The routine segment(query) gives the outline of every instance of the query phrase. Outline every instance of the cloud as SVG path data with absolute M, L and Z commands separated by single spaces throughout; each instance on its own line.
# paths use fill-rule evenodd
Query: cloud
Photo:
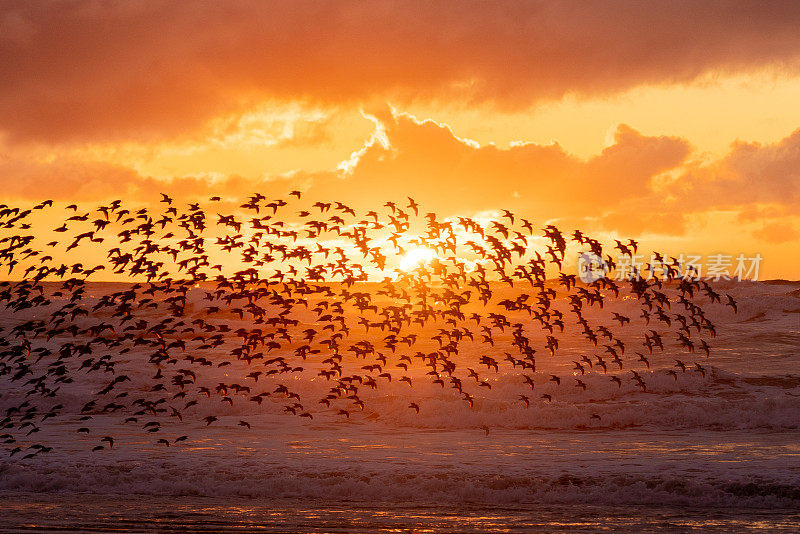
M 776 223 L 769 223 L 752 233 L 755 237 L 768 243 L 780 244 L 798 240 L 800 238 L 800 234 L 791 224 L 775 222 Z
M 91 162 L 62 158 L 45 161 L 36 161 L 6 157 L 0 160 L 0 187 L 3 192 L 3 202 L 15 199 L 43 200 L 49 198 L 55 200 L 78 201 L 103 199 L 123 195 L 129 191 L 131 185 L 141 183 L 141 177 L 133 170 L 122 166 L 98 162 Z
M 253 177 L 204 175 L 176 177 L 166 180 L 143 176 L 131 168 L 106 162 L 88 161 L 66 157 L 59 157 L 43 161 L 8 158 L 0 159 L 0 188 L 3 192 L 3 202 L 13 202 L 17 200 L 40 201 L 46 199 L 68 202 L 100 202 L 118 198 L 142 204 L 157 202 L 161 191 L 185 202 L 203 200 L 216 195 L 240 199 L 256 191 L 266 192 L 272 195 L 285 195 L 294 185 L 289 183 L 295 181 L 291 175 L 278 176 L 268 180 Z
M 538 2 L 341 2 L 321 1 L 259 2 L 246 1 L 222 2 L 3 2 L 0 13 L 0 125 L 12 139 L 48 141 L 145 138 L 182 134 L 220 115 L 241 111 L 264 99 L 306 100 L 326 105 L 412 100 L 484 102 L 506 109 L 525 109 L 534 103 L 571 94 L 609 94 L 639 85 L 694 81 L 702 76 L 767 68 L 796 73 L 800 54 L 800 6 L 795 2 L 667 2 L 655 9 L 648 3 L 613 2 L 594 7 L 574 1 Z
M 739 218 L 737 224 L 765 242 L 782 243 L 798 238 L 791 219 L 799 207 L 800 130 L 771 145 L 736 143 L 727 156 L 711 162 L 697 162 L 687 140 L 670 136 L 646 136 L 626 125 L 618 125 L 610 145 L 594 157 L 584 160 L 570 154 L 557 144 L 515 144 L 504 149 L 458 137 L 447 125 L 421 119 L 394 110 L 380 109 L 363 114 L 375 123 L 375 130 L 338 168 L 317 172 L 302 170 L 270 177 L 229 175 L 209 176 L 180 176 L 167 180 L 142 175 L 121 165 L 66 157 L 43 158 L 20 157 L 0 159 L 0 186 L 8 198 L 100 201 L 120 197 L 151 203 L 160 191 L 191 202 L 217 195 L 238 199 L 257 191 L 282 198 L 295 188 L 305 190 L 309 198 L 343 201 L 363 212 L 375 209 L 388 200 L 406 204 L 406 196 L 414 197 L 424 211 L 435 211 L 442 216 L 467 215 L 506 208 L 537 222 L 558 220 L 569 226 L 631 235 L 652 234 L 679 236 L 686 234 L 690 218 L 695 226 L 707 213 L 727 213 Z
M 365 209 L 387 200 L 406 202 L 406 196 L 412 196 L 426 209 L 437 211 L 443 215 L 464 214 L 500 208 L 509 208 L 541 220 L 555 218 L 600 218 L 615 210 L 638 210 L 643 199 L 653 195 L 651 184 L 653 177 L 683 164 L 690 152 L 689 144 L 680 138 L 644 136 L 623 124 L 616 131 L 614 143 L 595 157 L 585 161 L 567 153 L 559 145 L 517 144 L 504 149 L 491 145 L 481 146 L 472 141 L 458 138 L 447 126 L 431 121 L 420 121 L 406 114 L 385 112 L 376 114 L 381 141 L 376 143 L 374 134 L 346 163 L 347 172 L 315 175 L 311 192 L 317 196 L 344 200 Z
M 686 210 L 705 209 L 745 209 L 745 218 L 766 214 L 770 211 L 781 213 L 787 208 L 800 209 L 800 129 L 773 144 L 736 143 L 724 158 L 706 164 L 698 163 L 687 166 L 679 180 L 671 184 L 668 188 Z
M 646 232 L 679 237 L 687 232 L 689 217 L 697 224 L 709 212 L 737 214 L 743 228 L 759 224 L 767 229 L 755 231 L 772 242 L 796 235 L 786 220 L 800 209 L 800 130 L 771 145 L 736 143 L 725 157 L 709 162 L 700 162 L 685 139 L 669 136 L 646 136 L 626 125 L 618 125 L 611 144 L 596 156 L 584 161 L 564 151 L 559 145 L 516 144 L 506 148 L 478 144 L 455 135 L 446 124 L 419 120 L 405 113 L 375 112 L 382 143 L 370 138 L 349 164 L 347 173 L 319 173 L 310 178 L 312 195 L 348 201 L 362 209 L 372 209 L 379 200 L 405 201 L 407 195 L 413 196 L 424 208 L 446 215 L 471 213 L 508 208 L 535 220 L 559 219 L 577 227 L 602 229 L 635 236 Z

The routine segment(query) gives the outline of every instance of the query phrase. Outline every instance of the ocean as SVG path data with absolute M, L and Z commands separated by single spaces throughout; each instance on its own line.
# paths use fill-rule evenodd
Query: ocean
M 25 452 L 0 458 L 0 529 L 4 532 L 445 532 L 696 532 L 797 532 L 800 516 L 800 283 L 728 282 L 722 287 L 738 300 L 738 314 L 715 308 L 711 315 L 718 329 L 710 356 L 667 352 L 651 357 L 648 366 L 634 367 L 647 383 L 646 392 L 636 386 L 627 369 L 617 374 L 625 378 L 619 386 L 598 369 L 572 370 L 583 346 L 566 338 L 557 358 L 540 357 L 534 388 L 519 383 L 519 375 L 503 369 L 487 378 L 492 387 L 477 395 L 470 408 L 454 390 L 423 382 L 424 370 L 409 369 L 415 387 L 396 381 L 362 393 L 366 408 L 346 418 L 316 407 L 313 419 L 285 415 L 284 403 L 270 398 L 258 405 L 237 399 L 216 409 L 217 421 L 207 426 L 200 418 L 164 422 L 157 435 L 141 431 L 144 420 L 127 424 L 119 414 L 93 414 L 91 434 L 75 433 L 75 421 L 85 400 L 80 393 L 107 384 L 108 376 L 87 377 L 87 382 L 64 385 L 57 400 L 71 416 L 56 418 L 27 440 L 52 446 L 52 452 L 24 459 Z M 331 386 L 309 366 L 307 372 L 283 380 L 306 397 L 314 399 Z M 145 392 L 152 369 L 141 364 L 135 351 L 119 362 L 131 377 L 130 396 Z M 24 400 L 25 388 L 6 379 L 0 382 L 0 410 Z M 211 383 L 243 377 L 236 366 L 209 369 Z M 114 448 L 92 451 L 105 435 L 114 437 Z M 637 304 L 623 300 L 609 304 L 603 314 Z M 98 283 L 90 288 L 96 298 L 110 290 Z M 275 384 L 263 379 L 257 385 L 271 391 Z M 547 379 L 554 373 L 563 377 L 560 386 Z M 528 389 L 529 408 L 518 398 Z M 420 414 L 407 407 L 411 401 L 420 404 Z M 686 360 L 686 372 L 676 365 L 676 359 Z M 571 382 L 578 379 L 588 386 L 585 391 Z M 540 397 L 552 393 L 552 403 Z M 165 437 L 171 446 L 156 442 Z

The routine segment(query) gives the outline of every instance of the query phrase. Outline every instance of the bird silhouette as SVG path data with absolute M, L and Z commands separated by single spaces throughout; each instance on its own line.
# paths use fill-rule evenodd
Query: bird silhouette
M 716 329 L 705 310 L 710 305 L 739 309 L 736 300 L 701 278 L 679 276 L 676 260 L 654 276 L 604 277 L 588 284 L 566 269 L 568 245 L 602 256 L 605 245 L 579 230 L 568 234 L 550 223 L 537 232 L 533 223 L 508 210 L 488 222 L 468 217 L 443 218 L 425 210 L 411 197 L 376 204 L 364 214 L 341 200 L 318 199 L 294 189 L 281 199 L 257 193 L 235 203 L 211 196 L 212 209 L 162 193 L 151 208 L 126 206 L 120 199 L 95 207 L 73 204 L 61 209 L 49 199 L 29 209 L 0 204 L 0 271 L 17 277 L 0 283 L 0 301 L 10 319 L 0 325 L 0 380 L 26 392 L 25 399 L 9 407 L 1 420 L 11 455 L 22 454 L 16 443 L 53 423 L 70 422 L 79 434 L 91 435 L 98 421 L 112 419 L 144 433 L 164 435 L 175 427 L 190 428 L 192 423 L 251 428 L 251 423 L 229 415 L 242 409 L 279 412 L 311 422 L 315 416 L 362 421 L 376 411 L 376 399 L 397 394 L 400 381 L 410 409 L 423 416 L 419 399 L 431 391 L 457 399 L 460 409 L 473 410 L 488 396 L 510 395 L 516 409 L 531 408 L 530 394 L 539 382 L 547 390 L 538 397 L 546 402 L 584 395 L 609 368 L 635 371 L 624 387 L 646 391 L 650 374 L 630 368 L 640 363 L 664 371 L 663 361 L 696 351 L 709 356 Z M 33 210 L 62 215 L 55 242 L 37 227 Z M 624 255 L 638 254 L 638 242 L 619 239 L 612 248 Z M 576 387 L 563 387 L 557 366 L 570 363 Z M 607 311 L 623 300 L 636 303 L 638 312 Z M 115 286 L 96 284 L 106 273 L 128 280 Z M 79 395 L 78 414 L 63 406 L 69 395 Z M 186 435 L 156 440 L 166 447 L 189 440 Z M 106 435 L 94 451 L 115 448 L 115 438 Z M 416 253 L 423 258 L 407 267 L 396 259 Z M 89 251 L 106 254 L 103 263 L 91 265 Z M 708 370 L 695 362 L 692 376 L 706 378 Z M 312 380 L 328 389 L 312 399 Z M 687 365 L 677 358 L 675 367 L 686 373 Z M 622 378 L 608 376 L 621 390 Z M 514 377 L 509 391 L 504 376 Z M 49 450 L 44 444 L 31 455 Z M 666 370 L 677 382 L 678 372 Z

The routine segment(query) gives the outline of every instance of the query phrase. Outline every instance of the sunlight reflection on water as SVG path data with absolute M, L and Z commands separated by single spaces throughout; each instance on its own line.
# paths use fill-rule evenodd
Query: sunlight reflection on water
M 333 505 L 286 502 L 266 506 L 246 502 L 226 502 L 210 499 L 124 498 L 94 498 L 90 501 L 66 498 L 18 495 L 0 502 L 0 527 L 9 532 L 40 532 L 45 531 L 148 532 L 155 528 L 160 532 L 303 532 L 476 532 L 497 531 L 510 532 L 684 532 L 701 529 L 705 532 L 795 532 L 800 513 L 762 510 L 746 510 L 731 517 L 729 509 L 687 509 L 648 507 L 604 507 L 584 505 L 556 506 L 548 505 L 508 508 L 500 506 L 405 506 L 358 503 L 338 503 Z

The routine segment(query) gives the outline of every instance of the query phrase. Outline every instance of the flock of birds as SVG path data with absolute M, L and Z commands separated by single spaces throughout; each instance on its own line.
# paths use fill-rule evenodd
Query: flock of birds
M 587 284 L 566 270 L 568 245 L 614 262 L 602 244 L 579 231 L 567 236 L 552 224 L 538 231 L 531 222 L 506 210 L 494 219 L 459 217 L 441 219 L 434 213 L 422 214 L 413 198 L 360 215 L 344 202 L 308 202 L 295 190 L 282 200 L 255 194 L 240 205 L 215 196 L 208 200 L 213 212 L 193 203 L 183 207 L 163 193 L 158 208 L 127 208 L 118 200 L 88 211 L 71 204 L 60 213 L 49 199 L 27 210 L 0 204 L 0 273 L 9 280 L 0 284 L 0 389 L 0 439 L 13 455 L 30 458 L 53 450 L 47 443 L 27 443 L 54 421 L 75 425 L 78 434 L 93 437 L 93 422 L 113 418 L 153 436 L 154 442 L 168 446 L 188 440 L 188 436 L 164 437 L 166 424 L 193 420 L 201 426 L 217 425 L 223 409 L 241 403 L 269 406 L 308 420 L 318 416 L 354 419 L 388 385 L 449 391 L 471 409 L 501 373 L 520 383 L 519 408 L 554 402 L 563 387 L 579 393 L 590 388 L 585 373 L 604 375 L 616 385 L 647 390 L 646 373 L 633 367 L 649 366 L 654 354 L 709 354 L 708 339 L 717 333 L 699 302 L 737 307 L 735 300 L 698 277 L 685 276 L 678 261 L 653 254 L 658 262 L 617 281 L 608 276 Z M 581 344 L 568 376 L 542 372 L 542 362 L 558 361 L 569 330 Z M 636 299 L 640 306 L 638 318 L 604 311 L 604 303 Z M 677 360 L 669 374 L 706 373 L 702 364 Z M 639 244 L 630 239 L 613 247 L 623 256 L 637 253 Z M 303 386 L 311 381 L 326 383 L 324 394 L 313 399 Z M 115 446 L 114 436 L 102 436 L 92 444 L 97 451 Z M 101 290 L 89 278 L 128 280 Z M 426 409 L 422 399 L 409 401 L 407 410 L 417 414 Z M 405 269 L 397 268 L 398 258 L 415 258 L 421 258 Z M 43 229 L 41 221 L 56 218 L 60 227 Z M 86 265 L 94 254 L 101 257 L 99 265 Z

